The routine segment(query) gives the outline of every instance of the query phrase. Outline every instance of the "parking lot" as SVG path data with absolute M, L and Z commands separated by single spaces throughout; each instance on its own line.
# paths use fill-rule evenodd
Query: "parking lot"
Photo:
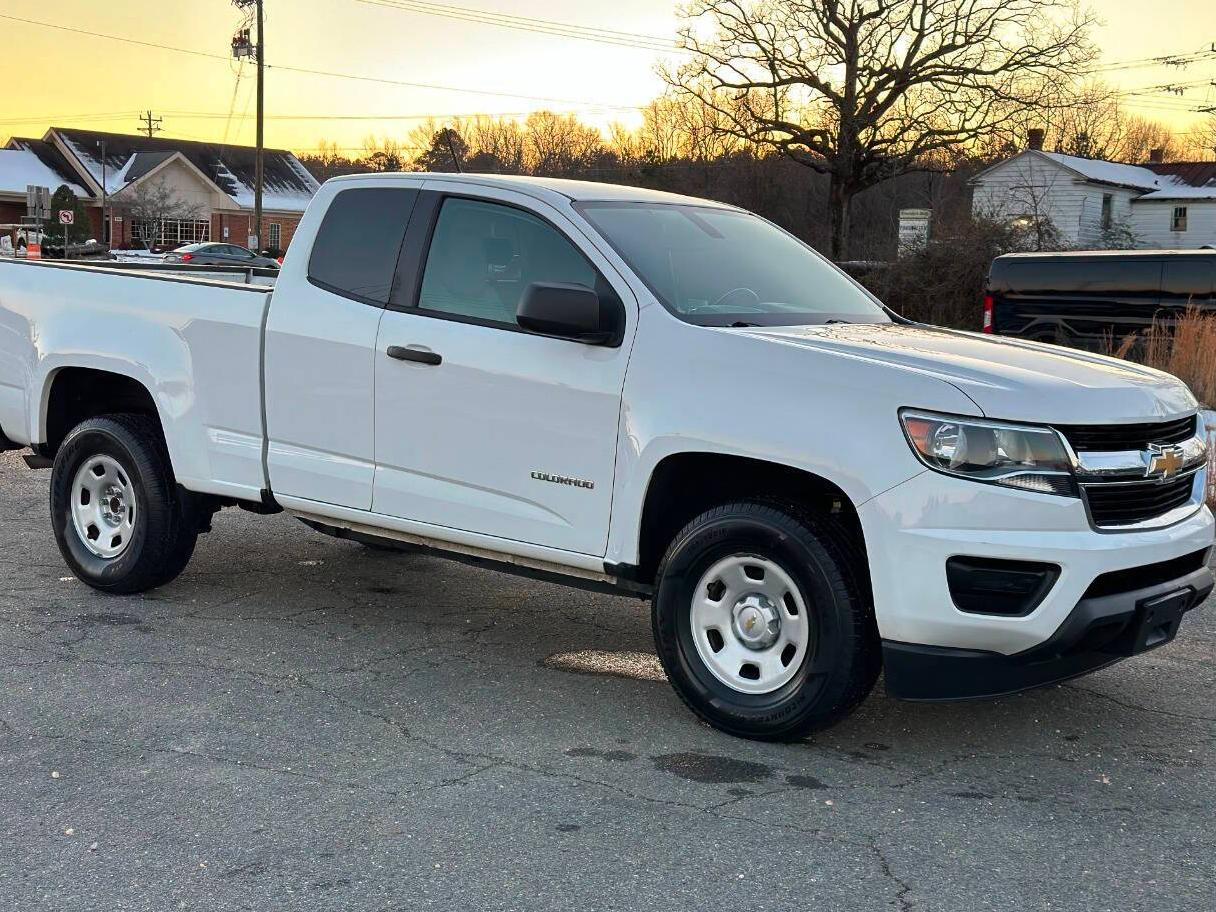
M 767 745 L 728 738 L 697 722 L 660 678 L 651 648 L 648 605 L 517 578 L 424 556 L 381 552 L 319 536 L 293 519 L 224 511 L 181 579 L 144 597 L 103 597 L 69 577 L 48 530 L 46 472 L 31 472 L 12 453 L 0 457 L 0 624 L 0 906 L 13 910 L 561 909 L 1085 910 L 1196 910 L 1216 908 L 1216 625 L 1209 605 L 1192 614 L 1175 644 L 1068 685 L 992 702 L 949 705 L 896 704 L 878 690 L 853 718 L 801 745 Z

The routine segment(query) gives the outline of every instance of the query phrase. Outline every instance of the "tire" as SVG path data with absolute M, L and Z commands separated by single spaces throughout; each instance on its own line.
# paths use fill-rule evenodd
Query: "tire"
M 691 710 L 711 725 L 731 735 L 758 740 L 789 741 L 834 724 L 852 712 L 873 688 L 881 667 L 880 645 L 867 585 L 856 569 L 865 561 L 841 526 L 788 504 L 745 501 L 717 507 L 695 518 L 674 538 L 659 568 L 651 620 L 658 654 L 672 686 Z M 761 639 L 748 642 L 743 626 L 759 630 Z M 775 615 L 779 631 L 772 630 Z
M 89 419 L 73 428 L 57 451 L 52 470 L 50 504 L 53 532 L 61 553 L 74 574 L 85 584 L 109 594 L 140 593 L 166 583 L 180 575 L 192 556 L 199 530 L 199 510 L 192 495 L 177 487 L 158 422 L 144 415 L 117 414 Z

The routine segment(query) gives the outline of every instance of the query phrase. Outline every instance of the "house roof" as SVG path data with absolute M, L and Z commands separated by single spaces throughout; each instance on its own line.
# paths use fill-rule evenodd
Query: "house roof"
M 1120 187 L 1140 191 L 1140 195 L 1133 198 L 1132 202 L 1171 199 L 1216 199 L 1216 162 L 1177 162 L 1134 165 L 1037 150 L 1026 150 L 1018 155 L 985 169 L 970 180 L 974 183 L 993 170 L 1024 156 L 1040 156 L 1068 169 L 1087 182 Z
M 253 147 L 129 135 L 53 127 L 46 137 L 56 133 L 96 184 L 101 185 L 103 168 L 99 143 L 105 142 L 105 163 L 106 193 L 113 194 L 153 171 L 177 153 L 233 200 L 234 207 L 253 209 L 257 151 Z M 271 211 L 302 212 L 319 187 L 318 183 L 290 151 L 266 148 L 264 155 L 264 178 L 263 207 Z
M 1077 173 L 1093 182 L 1144 190 L 1155 190 L 1161 185 L 1161 177 L 1146 167 L 1086 158 L 1053 152 L 1037 152 L 1041 155 Z
M 79 177 L 65 158 L 53 144 L 34 139 L 13 139 L 7 149 L 0 150 L 0 193 L 9 194 L 19 193 L 24 195 L 28 184 L 48 187 L 53 191 L 64 183 L 80 198 L 92 198 L 92 192 L 78 185 Z
M 1141 200 L 1168 199 L 1216 199 L 1216 162 L 1172 162 L 1168 163 L 1153 163 L 1146 166 L 1162 178 L 1160 189 L 1140 197 Z

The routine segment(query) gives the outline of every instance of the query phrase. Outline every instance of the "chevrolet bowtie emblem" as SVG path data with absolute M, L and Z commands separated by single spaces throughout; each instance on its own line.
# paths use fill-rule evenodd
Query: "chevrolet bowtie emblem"
M 1159 477 L 1163 482 L 1176 474 L 1183 466 L 1183 452 L 1181 447 L 1173 445 L 1166 445 L 1150 444 L 1148 452 L 1148 464 L 1146 470 L 1146 477 Z

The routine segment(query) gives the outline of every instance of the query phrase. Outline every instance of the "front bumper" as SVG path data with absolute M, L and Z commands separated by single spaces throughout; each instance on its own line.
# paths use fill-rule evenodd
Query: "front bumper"
M 1164 645 L 1175 637 L 1184 614 L 1201 603 L 1213 589 L 1213 573 L 1206 565 L 1178 578 L 1137 590 L 1082 599 L 1053 636 L 1038 646 L 1013 655 L 972 650 L 883 641 L 886 690 L 896 698 L 924 701 L 959 700 L 998 696 L 1053 683 L 1086 674 L 1125 658 Z
M 932 693 L 976 696 L 1022 689 L 1092 670 L 1119 658 L 1097 649 L 1068 650 L 1075 628 L 1102 614 L 1122 618 L 1156 595 L 1158 584 L 1205 594 L 1211 587 L 1209 577 L 1180 580 L 1154 580 L 1153 592 L 1140 591 L 1133 579 L 1116 602 L 1095 603 L 1087 594 L 1095 579 L 1112 572 L 1162 564 L 1206 549 L 1213 544 L 1215 522 L 1205 506 L 1167 528 L 1108 533 L 1092 529 L 1081 500 L 1006 489 L 928 471 L 862 504 L 858 511 L 866 541 L 878 628 L 886 648 L 888 681 L 912 696 L 918 692 L 908 678 L 924 678 L 922 700 Z M 1051 563 L 1060 567 L 1059 577 L 1041 602 L 1023 617 L 965 612 L 954 605 L 947 580 L 946 561 L 954 556 Z M 965 680 L 970 667 L 993 680 L 986 685 L 931 685 L 931 678 Z M 1049 670 L 1045 663 L 1066 656 L 1060 664 Z M 1186 608 L 1203 600 L 1196 596 Z

